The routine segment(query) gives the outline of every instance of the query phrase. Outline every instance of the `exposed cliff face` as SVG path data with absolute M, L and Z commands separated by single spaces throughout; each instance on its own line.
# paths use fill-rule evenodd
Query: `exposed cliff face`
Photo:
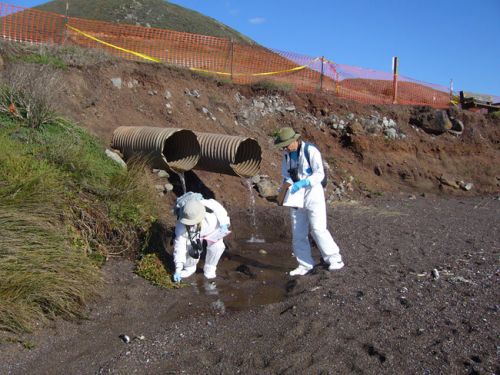
M 114 129 L 119 126 L 149 126 L 186 128 L 197 131 L 253 137 L 259 141 L 263 151 L 261 173 L 277 184 L 280 180 L 280 152 L 272 148 L 271 135 L 281 126 L 291 126 L 302 134 L 305 139 L 318 145 L 328 166 L 330 176 L 327 197 L 330 201 L 345 198 L 380 194 L 384 192 L 403 191 L 412 194 L 425 193 L 471 195 L 498 192 L 500 181 L 500 121 L 492 116 L 454 109 L 445 113 L 426 107 L 364 105 L 339 99 L 327 94 L 302 94 L 256 90 L 248 86 L 235 86 L 186 71 L 158 65 L 129 62 L 107 62 L 84 68 L 71 68 L 64 73 L 64 89 L 59 101 L 61 111 L 109 144 Z M 188 177 L 188 187 L 200 186 L 200 182 L 218 198 L 231 205 L 245 204 L 248 191 L 244 182 L 239 178 L 194 170 Z M 472 189 L 467 191 L 460 188 L 461 183 L 472 183 Z M 258 204 L 268 204 L 264 198 Z

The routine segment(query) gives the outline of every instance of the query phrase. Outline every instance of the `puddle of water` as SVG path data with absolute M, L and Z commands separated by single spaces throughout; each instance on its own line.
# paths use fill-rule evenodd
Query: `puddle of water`
M 261 243 L 265 243 L 266 241 L 264 239 L 256 237 L 255 235 L 251 235 L 251 238 L 245 241 L 248 243 L 257 243 L 257 244 Z
M 202 273 L 197 273 L 191 285 L 195 288 L 195 293 L 204 295 L 213 299 L 211 308 L 222 312 L 227 310 L 238 311 L 281 301 L 285 298 L 286 284 L 289 279 L 287 273 L 295 263 L 288 250 L 290 245 L 284 244 L 256 243 L 250 244 L 244 241 L 238 243 L 238 248 L 232 251 L 229 258 L 225 258 L 220 261 L 217 272 L 218 276 L 215 280 L 206 280 Z

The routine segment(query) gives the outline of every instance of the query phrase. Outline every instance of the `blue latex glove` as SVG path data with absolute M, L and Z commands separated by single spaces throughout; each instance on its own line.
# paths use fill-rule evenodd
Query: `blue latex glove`
M 229 225 L 227 224 L 223 224 L 225 225 L 221 225 L 220 228 L 221 232 L 225 233 L 229 232 Z
M 181 281 L 182 277 L 181 277 L 180 273 L 176 273 L 178 272 L 174 273 L 173 277 L 173 281 L 177 283 Z
M 302 179 L 304 180 L 300 180 L 294 183 L 291 188 L 291 192 L 292 194 L 297 192 L 298 191 L 302 188 L 304 188 L 311 185 L 309 179 Z

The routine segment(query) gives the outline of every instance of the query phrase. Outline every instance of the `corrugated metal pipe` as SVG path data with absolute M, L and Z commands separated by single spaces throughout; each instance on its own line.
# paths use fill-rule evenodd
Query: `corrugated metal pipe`
M 208 171 L 245 177 L 250 177 L 256 175 L 259 171 L 261 160 L 261 147 L 255 139 L 236 136 L 224 135 L 207 133 L 195 132 L 201 147 L 201 152 L 200 159 L 195 168 Z
M 180 172 L 191 170 L 199 162 L 201 148 L 196 135 L 192 131 L 184 129 L 148 127 L 129 127 L 123 126 L 115 129 L 112 139 L 112 147 L 121 151 L 125 158 L 128 159 L 134 155 L 143 156 L 149 158 L 150 162 L 153 167 Z

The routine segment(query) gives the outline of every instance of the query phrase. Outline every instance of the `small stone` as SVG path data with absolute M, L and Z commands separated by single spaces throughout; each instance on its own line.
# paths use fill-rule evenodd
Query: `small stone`
M 386 138 L 391 139 L 397 139 L 397 133 L 396 129 L 392 128 L 387 128 L 384 130 L 384 134 Z
M 159 176 L 157 177 L 164 178 L 168 178 L 170 177 L 168 173 L 164 170 L 158 170 L 157 175 Z
M 292 105 L 293 106 L 289 106 L 285 108 L 286 111 L 291 112 L 295 111 L 296 109 L 296 107 Z
M 173 185 L 169 183 L 166 183 L 164 186 L 164 191 L 167 192 L 173 191 Z
M 171 98 L 172 96 L 171 92 L 167 90 L 165 90 L 164 95 L 164 96 L 167 100 Z
M 472 189 L 473 185 L 473 183 L 466 183 L 462 181 L 459 181 L 458 184 L 461 189 L 466 191 L 470 191 Z
M 111 79 L 113 86 L 119 89 L 121 89 L 122 85 L 122 79 L 119 77 L 115 77 L 117 78 L 111 78 Z
M 261 178 L 261 176 L 260 175 L 256 175 L 251 178 L 251 182 L 254 184 L 258 184 L 260 182 Z
M 242 95 L 240 94 L 242 93 L 237 92 L 234 96 L 235 100 L 238 102 L 239 102 L 244 99 L 246 98 Z
M 122 334 L 122 335 L 119 336 L 119 337 L 123 342 L 128 344 L 131 341 L 129 336 L 127 335 Z
M 439 279 L 440 275 L 438 270 L 437 269 L 433 269 L 431 273 L 433 278 L 437 280 Z
M 267 255 L 268 254 L 266 250 L 262 249 L 260 249 L 259 252 L 261 255 Z
M 265 107 L 265 103 L 264 103 L 260 101 L 254 100 L 253 104 L 255 108 L 260 109 L 264 109 Z
M 116 153 L 108 149 L 106 149 L 105 152 L 106 155 L 111 159 L 122 167 L 122 168 L 127 169 L 127 165 L 126 164 L 120 156 Z

